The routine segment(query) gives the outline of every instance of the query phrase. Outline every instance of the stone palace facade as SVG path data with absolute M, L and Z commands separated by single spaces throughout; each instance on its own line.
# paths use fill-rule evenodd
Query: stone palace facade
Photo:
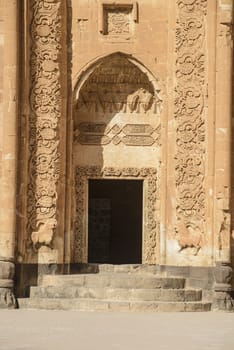
M 190 285 L 201 288 L 217 309 L 232 309 L 232 268 L 234 264 L 234 208 L 232 122 L 233 0 L 0 0 L 0 274 L 0 307 L 15 307 L 17 298 L 28 296 L 30 286 L 35 286 L 43 274 L 69 274 L 88 264 L 135 265 L 154 266 L 166 275 L 187 277 Z

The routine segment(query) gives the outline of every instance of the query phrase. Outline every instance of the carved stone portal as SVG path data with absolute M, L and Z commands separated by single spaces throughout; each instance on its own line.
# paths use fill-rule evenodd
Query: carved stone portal
M 160 206 L 158 193 L 157 178 L 157 170 L 154 168 L 118 168 L 106 167 L 102 168 L 97 166 L 84 167 L 78 166 L 76 169 L 75 180 L 76 196 L 76 214 L 74 226 L 74 261 L 83 263 L 87 262 L 87 246 L 88 232 L 87 217 L 88 179 L 135 179 L 144 181 L 143 192 L 144 207 L 143 228 L 143 254 L 142 263 L 154 264 L 158 262 L 159 244 L 159 210 Z

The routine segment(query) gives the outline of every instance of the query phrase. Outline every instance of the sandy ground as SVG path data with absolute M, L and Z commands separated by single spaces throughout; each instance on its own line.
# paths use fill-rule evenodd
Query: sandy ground
M 0 350 L 89 350 L 94 349 L 110 350 L 114 349 L 129 350 L 151 349 L 158 350 L 164 349 L 183 350 L 234 350 L 234 314 L 226 313 L 158 313 L 152 314 L 130 313 L 99 313 L 71 311 L 0 310 Z

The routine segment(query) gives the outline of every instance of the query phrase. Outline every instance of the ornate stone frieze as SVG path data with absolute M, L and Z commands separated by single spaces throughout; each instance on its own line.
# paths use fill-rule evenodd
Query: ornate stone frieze
M 205 141 L 205 121 L 204 104 L 206 85 L 206 74 L 205 70 L 206 50 L 206 38 L 205 27 L 207 0 L 177 0 L 178 10 L 176 30 L 176 77 L 177 81 L 176 88 L 175 109 L 176 131 L 176 150 L 175 161 L 177 204 L 177 221 L 176 236 L 181 247 L 180 251 L 186 248 L 190 247 L 194 248 L 194 255 L 198 254 L 202 244 L 202 237 L 204 232 L 205 212 L 205 154 L 206 148 Z
M 114 126 L 110 127 L 105 123 L 82 122 L 78 126 L 74 133 L 74 142 L 85 145 L 106 145 L 112 143 L 115 145 L 122 143 L 128 146 L 151 146 L 153 145 L 160 146 L 161 127 L 159 125 L 155 128 L 149 124 L 133 124 L 119 125 L 115 124 Z
M 28 225 L 27 229 L 33 244 L 35 248 L 39 244 L 50 244 L 53 236 L 53 230 L 57 225 L 56 214 L 57 192 L 56 188 L 59 177 L 59 172 L 58 163 L 60 156 L 58 149 L 59 142 L 58 135 L 58 126 L 61 115 L 61 92 L 59 62 L 59 57 L 61 50 L 61 0 L 30 0 L 31 19 L 31 49 L 30 64 L 31 84 L 30 101 L 31 113 L 29 123 L 29 172 L 28 195 Z
M 155 168 L 121 168 L 107 167 L 103 168 L 96 166 L 76 167 L 75 181 L 76 203 L 76 216 L 74 226 L 74 262 L 87 262 L 87 230 L 85 222 L 87 222 L 86 213 L 86 188 L 88 179 L 96 178 L 103 179 L 135 179 L 144 181 L 144 226 L 145 228 L 143 236 L 143 263 L 147 263 L 152 264 L 157 262 L 157 254 L 159 238 L 159 214 L 157 210 L 160 206 L 158 202 L 159 200 L 158 196 L 157 171 Z

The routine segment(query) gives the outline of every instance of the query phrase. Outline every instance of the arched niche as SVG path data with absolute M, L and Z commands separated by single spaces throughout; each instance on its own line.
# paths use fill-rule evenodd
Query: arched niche
M 145 66 L 131 56 L 121 53 L 115 53 L 98 60 L 89 66 L 81 73 L 76 86 L 74 95 L 73 114 L 74 129 L 73 140 L 73 162 L 75 182 L 75 207 L 73 249 L 73 262 L 88 262 L 88 244 L 88 183 L 90 179 L 103 179 L 138 180 L 143 182 L 142 258 L 143 263 L 156 263 L 159 252 L 160 178 L 161 150 L 161 119 L 162 101 L 157 81 Z

